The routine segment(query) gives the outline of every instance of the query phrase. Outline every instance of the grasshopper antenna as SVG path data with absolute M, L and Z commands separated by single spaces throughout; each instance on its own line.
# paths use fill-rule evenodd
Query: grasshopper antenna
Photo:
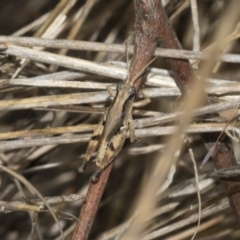
M 158 56 L 156 56 L 150 61 L 148 61 L 150 62 L 146 64 L 140 72 L 139 70 L 139 73 L 133 78 L 132 82 L 133 82 L 143 74 L 147 67 L 148 68 L 151 64 L 152 63 L 156 60 Z
M 125 52 L 126 56 L 127 70 L 127 78 L 129 78 L 130 68 L 130 64 L 128 50 L 128 43 L 126 40 L 125 45 Z

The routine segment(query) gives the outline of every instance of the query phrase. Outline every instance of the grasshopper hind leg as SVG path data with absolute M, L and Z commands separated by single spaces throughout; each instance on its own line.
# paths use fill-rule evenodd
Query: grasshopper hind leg
M 82 163 L 81 164 L 78 168 L 78 171 L 81 173 L 85 170 L 87 162 L 88 162 L 92 155 L 95 151 L 99 145 L 99 140 L 103 131 L 104 127 L 105 119 L 105 115 L 103 115 L 93 133 L 90 141 L 88 145 L 87 150 Z
M 101 174 L 104 170 L 114 159 L 118 154 L 122 148 L 126 138 L 127 134 L 127 130 L 124 126 L 121 131 L 116 134 L 109 143 L 106 149 L 104 156 L 100 158 L 98 155 L 95 161 L 98 168 L 96 172 L 93 175 L 91 179 L 92 179 L 93 182 L 99 181 L 98 180 Z

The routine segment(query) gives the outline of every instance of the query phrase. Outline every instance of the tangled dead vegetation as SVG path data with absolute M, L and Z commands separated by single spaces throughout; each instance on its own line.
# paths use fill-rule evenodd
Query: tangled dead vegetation
M 129 58 L 136 59 L 136 28 L 145 26 L 140 22 L 135 23 L 135 19 L 141 15 L 136 9 L 136 5 L 151 6 L 158 0 L 113 1 L 77 0 L 42 1 L 40 5 L 27 1 L 21 6 L 12 1 L 3 0 L 0 9 L 0 173 L 1 180 L 0 193 L 0 239 L 96 239 L 100 240 L 115 239 L 166 239 L 170 240 L 199 239 L 239 239 L 240 210 L 239 158 L 239 112 L 240 98 L 239 45 L 240 27 L 238 1 L 162 0 L 164 8 L 157 41 L 158 47 L 154 53 L 157 58 L 144 75 L 145 86 L 137 98 L 150 97 L 152 103 L 142 108 L 134 108 L 133 115 L 136 137 L 141 141 L 134 143 L 126 142 L 113 164 L 103 174 L 98 183 L 90 183 L 90 178 L 95 170 L 95 164 L 88 164 L 86 171 L 80 175 L 77 169 L 83 158 L 92 132 L 96 127 L 99 119 L 109 106 L 112 100 L 106 90 L 107 86 L 123 81 L 128 77 L 130 64 L 126 56 L 126 41 Z M 180 58 L 193 73 L 189 84 L 188 71 L 178 72 Z M 168 31 L 169 24 L 162 21 L 169 19 L 173 27 L 173 36 Z M 175 32 L 180 43 L 173 46 Z M 204 158 L 206 164 L 200 169 Z

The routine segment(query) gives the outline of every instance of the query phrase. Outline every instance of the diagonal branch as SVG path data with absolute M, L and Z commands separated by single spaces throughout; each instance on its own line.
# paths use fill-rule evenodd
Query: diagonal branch
M 139 73 L 151 60 L 156 49 L 157 43 L 157 32 L 159 31 L 160 25 L 158 14 L 156 6 L 159 1 L 155 0 L 154 1 L 148 0 L 144 1 L 140 0 L 135 0 L 136 23 L 135 26 L 136 30 L 135 37 L 134 53 L 133 58 L 130 69 L 129 78 L 130 81 L 134 81 L 134 86 L 137 92 L 138 92 L 141 87 L 143 83 L 143 74 L 137 77 Z M 86 202 L 80 213 L 79 219 L 79 223 L 76 228 L 74 233 L 73 240 L 79 239 L 83 240 L 87 239 L 93 222 L 95 217 L 102 194 L 107 182 L 113 163 L 111 163 L 105 170 L 100 177 L 99 181 L 96 183 L 90 183 L 90 186 L 88 190 Z
M 197 79 L 193 77 L 194 75 L 191 65 L 188 60 L 182 60 L 168 59 L 175 76 L 175 81 L 179 88 L 182 93 L 189 91 L 191 87 L 192 81 Z M 223 169 L 227 167 L 231 167 L 236 166 L 236 160 L 234 156 L 233 152 L 231 148 L 229 148 L 229 142 L 225 140 L 218 143 L 214 152 L 213 156 L 213 160 L 215 165 L 217 169 Z M 178 40 L 175 33 L 168 20 L 165 13 L 162 4 L 159 9 L 161 15 L 161 19 L 162 27 L 159 36 L 161 43 L 162 47 L 177 49 L 182 49 L 181 45 Z M 233 210 L 237 217 L 239 223 L 240 221 L 240 193 L 238 192 L 228 197 Z M 230 180 L 225 180 L 223 181 L 227 189 L 235 186 L 239 182 Z M 213 140 L 209 141 L 208 136 L 207 138 L 204 134 L 203 139 L 205 140 L 207 149 L 209 150 L 211 149 Z M 205 101 L 203 101 L 203 104 L 206 103 L 207 97 L 205 97 Z

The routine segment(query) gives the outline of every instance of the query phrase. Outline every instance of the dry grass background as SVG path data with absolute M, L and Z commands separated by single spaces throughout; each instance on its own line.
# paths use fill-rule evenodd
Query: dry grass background
M 44 196 L 59 220 L 66 239 L 71 239 L 91 176 L 95 169 L 94 164 L 90 163 L 85 173 L 80 175 L 76 170 L 84 154 L 91 133 L 105 107 L 109 106 L 110 101 L 105 86 L 125 79 L 127 74 L 126 68 L 125 41 L 132 45 L 133 41 L 135 15 L 132 1 L 74 1 L 24 1 L 20 4 L 9 0 L 0 2 L 0 46 L 3 50 L 0 54 L 0 148 L 1 174 L 0 203 L 1 207 L 0 222 L 0 239 L 8 240 L 21 239 L 61 239 L 58 226 L 31 184 Z M 229 204 L 228 195 L 240 187 L 227 191 L 219 176 L 238 176 L 238 168 L 222 171 L 216 171 L 211 160 L 200 171 L 199 167 L 207 151 L 200 133 L 207 133 L 217 138 L 232 114 L 232 110 L 239 106 L 240 77 L 239 66 L 239 39 L 240 31 L 238 1 L 205 0 L 197 1 L 197 9 L 194 1 L 165 0 L 163 4 L 169 4 L 166 10 L 183 47 L 190 51 L 158 51 L 160 56 L 179 56 L 190 58 L 197 75 L 207 79 L 205 87 L 210 101 L 215 106 L 197 110 L 198 117 L 190 125 L 193 106 L 198 94 L 198 89 L 182 105 L 186 115 L 180 116 L 178 128 L 174 128 L 178 114 L 177 109 L 180 93 L 175 84 L 165 58 L 159 57 L 148 71 L 145 93 L 152 98 L 151 104 L 134 112 L 134 117 L 140 142 L 131 144 L 127 141 L 115 162 L 96 217 L 91 231 L 89 239 L 167 239 L 172 240 L 191 239 L 196 230 L 199 214 L 199 198 L 197 188 L 201 191 L 201 222 L 195 239 L 239 239 L 238 220 Z M 237 161 L 239 157 L 238 117 L 228 127 L 231 138 L 224 134 L 223 138 L 229 138 L 229 146 L 233 146 Z M 53 39 L 85 40 L 89 43 L 41 40 L 32 37 Z M 198 51 L 208 49 L 210 56 L 206 61 L 200 60 L 207 54 L 203 52 L 193 53 L 192 49 Z M 217 55 L 221 61 L 217 63 L 213 60 Z M 187 137 L 182 138 L 183 131 L 188 132 Z M 129 56 L 133 50 L 129 47 Z M 27 35 L 27 39 L 19 38 Z M 174 154 L 181 149 L 180 154 Z M 196 164 L 195 172 L 193 160 Z

